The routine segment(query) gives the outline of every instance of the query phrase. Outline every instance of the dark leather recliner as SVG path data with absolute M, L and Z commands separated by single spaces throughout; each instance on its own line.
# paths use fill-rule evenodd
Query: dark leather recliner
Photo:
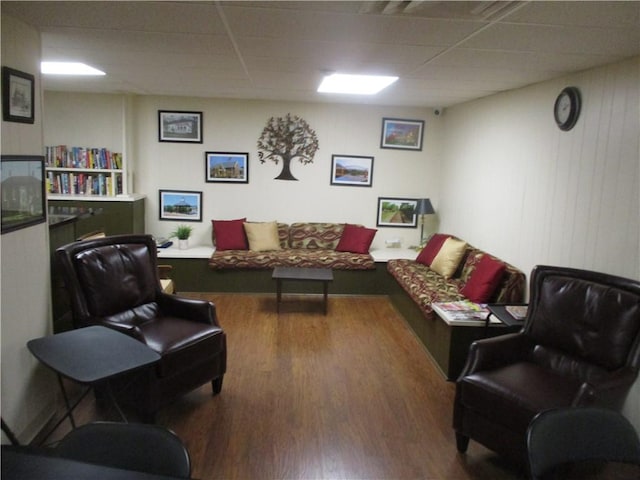
M 91 325 L 102 325 L 122 332 L 144 343 L 161 355 L 161 360 L 144 374 L 139 373 L 133 382 L 129 380 L 118 400 L 132 406 L 147 418 L 152 418 L 157 410 L 184 394 L 210 381 L 215 395 L 220 392 L 226 368 L 226 336 L 218 322 L 215 307 L 211 302 L 180 297 L 162 292 L 158 274 L 156 243 L 150 235 L 117 235 L 69 244 L 56 250 L 66 288 L 69 292 L 74 327 L 79 328 Z
M 471 345 L 466 365 L 457 381 L 453 417 L 458 450 L 465 453 L 470 438 L 522 465 L 527 463 L 526 434 L 530 422 L 539 412 L 560 407 L 593 406 L 620 409 L 631 386 L 637 377 L 640 364 L 640 282 L 606 274 L 575 269 L 546 266 L 538 266 L 532 271 L 529 308 L 523 329 L 518 333 L 477 341 Z

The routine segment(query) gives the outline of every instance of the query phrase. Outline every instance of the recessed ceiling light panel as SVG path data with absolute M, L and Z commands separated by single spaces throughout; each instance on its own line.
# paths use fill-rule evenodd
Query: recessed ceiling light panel
M 105 75 L 105 72 L 96 69 L 83 63 L 75 62 L 55 62 L 43 61 L 41 64 L 41 71 L 43 74 L 62 75 L 77 75 L 98 76 Z
M 361 75 L 341 74 L 336 73 L 325 76 L 317 91 L 321 93 L 335 93 L 365 95 L 372 95 L 377 93 L 396 81 L 399 78 L 395 76 L 383 76 Z

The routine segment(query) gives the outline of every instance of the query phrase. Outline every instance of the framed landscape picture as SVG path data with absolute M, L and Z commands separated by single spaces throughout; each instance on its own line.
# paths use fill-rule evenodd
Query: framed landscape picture
M 372 187 L 373 165 L 374 157 L 364 156 L 340 155 L 332 155 L 331 180 L 331 185 L 359 186 Z
M 34 76 L 30 74 L 7 67 L 2 67 L 2 90 L 3 118 L 5 121 L 34 124 Z
M 379 197 L 378 200 L 377 226 L 388 227 L 396 227 L 417 228 L 417 215 L 415 213 L 419 199 Z
M 202 112 L 178 111 L 170 111 L 158 110 L 159 142 L 203 143 L 202 128 L 203 117 Z
M 213 182 L 236 183 L 248 183 L 248 161 L 249 153 L 225 152 L 205 152 L 205 156 L 206 182 Z
M 193 221 L 195 222 L 202 221 L 202 192 L 194 191 L 159 190 L 159 220 L 166 220 Z
M 420 120 L 409 120 L 389 118 L 383 118 L 381 142 L 381 148 L 399 149 L 421 151 L 423 139 L 424 121 Z
M 38 156 L 2 155 L 0 164 L 2 197 L 1 204 L 1 230 L 2 234 L 46 222 L 45 202 L 44 157 Z

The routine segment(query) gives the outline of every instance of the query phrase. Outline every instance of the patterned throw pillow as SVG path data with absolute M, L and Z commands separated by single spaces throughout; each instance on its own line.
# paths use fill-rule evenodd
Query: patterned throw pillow
M 348 224 L 345 224 L 343 232 L 335 251 L 365 254 L 369 252 L 370 246 L 377 231 L 377 229 L 370 229 L 365 227 Z
M 243 226 L 246 218 L 241 219 L 231 220 L 212 220 L 213 243 L 216 247 L 216 250 L 248 250 L 247 240 Z

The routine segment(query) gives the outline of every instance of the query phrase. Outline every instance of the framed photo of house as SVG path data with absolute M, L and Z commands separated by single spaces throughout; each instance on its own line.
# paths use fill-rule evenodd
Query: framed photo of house
M 202 112 L 183 111 L 170 111 L 158 110 L 159 140 L 161 142 L 198 143 L 203 143 L 203 137 L 202 133 L 203 123 L 203 116 Z
M 2 199 L 1 200 L 1 233 L 3 234 L 45 222 L 46 218 L 45 204 L 46 200 L 44 168 L 44 156 L 2 155 L 0 165 Z
M 159 220 L 166 220 L 189 221 L 198 222 L 202 221 L 202 192 L 194 191 L 159 190 Z
M 425 121 L 419 120 L 410 120 L 390 118 L 383 118 L 381 141 L 381 148 L 397 149 L 421 151 L 422 149 L 424 126 Z
M 368 156 L 338 155 L 332 155 L 331 180 L 331 185 L 357 186 L 372 187 L 373 167 L 374 157 Z
M 7 67 L 2 67 L 2 90 L 3 118 L 5 121 L 34 124 L 34 76 L 30 74 Z
M 241 183 L 248 183 L 249 179 L 248 175 L 249 173 L 248 162 L 249 154 L 245 152 L 244 153 L 236 152 L 205 152 L 205 168 L 206 182 Z
M 419 199 L 405 198 L 400 198 L 378 197 L 377 222 L 377 226 L 386 227 L 394 227 L 417 228 L 417 219 L 418 215 L 415 213 Z

